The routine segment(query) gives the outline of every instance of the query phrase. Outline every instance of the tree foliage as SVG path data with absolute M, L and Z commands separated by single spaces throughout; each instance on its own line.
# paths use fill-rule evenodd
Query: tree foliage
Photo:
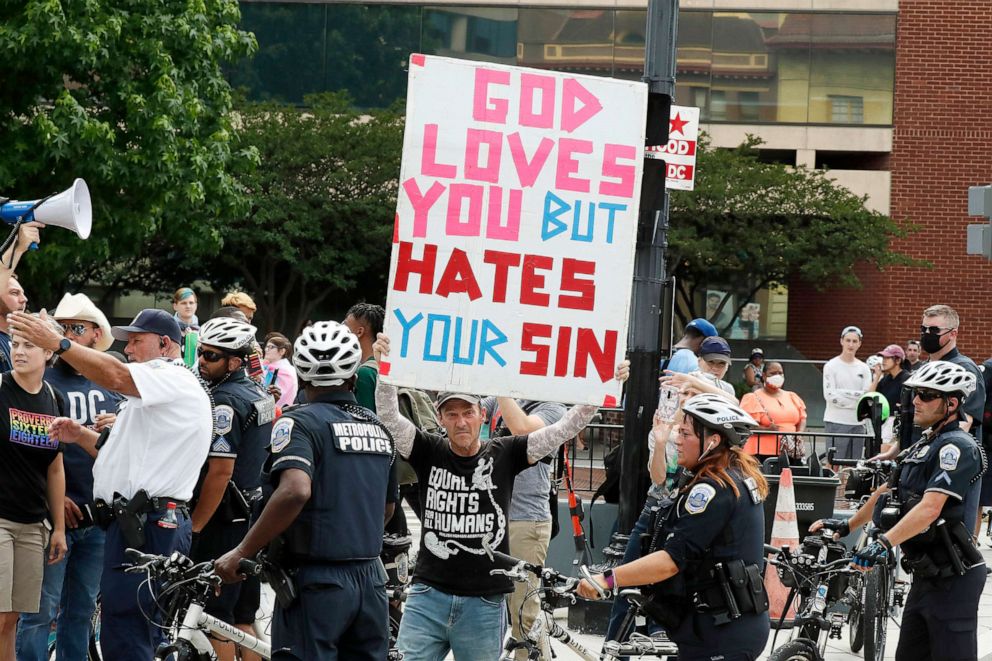
M 307 98 L 307 109 L 268 104 L 248 105 L 242 113 L 241 146 L 259 151 L 261 166 L 243 180 L 252 201 L 249 213 L 231 218 L 219 229 L 225 246 L 220 257 L 211 266 L 211 279 L 216 287 L 242 286 L 254 295 L 263 327 L 293 333 L 301 322 L 332 301 L 339 309 L 362 297 L 380 302 L 384 297 L 396 200 L 403 131 L 402 117 L 395 109 L 365 113 L 355 110 L 345 95 L 326 94 Z
M 695 191 L 676 191 L 671 195 L 669 267 L 677 279 L 676 308 L 683 322 L 701 314 L 705 306 L 701 290 L 707 287 L 728 290 L 719 311 L 737 294 L 738 306 L 730 314 L 729 326 L 759 290 L 797 278 L 822 290 L 831 286 L 860 287 L 860 282 L 852 267 L 864 261 L 880 269 L 895 265 L 920 265 L 924 264 L 890 249 L 890 242 L 907 234 L 911 226 L 901 226 L 884 214 L 865 208 L 866 197 L 859 197 L 832 181 L 828 171 L 760 162 L 758 148 L 762 141 L 752 136 L 736 149 L 714 149 L 703 133 L 699 145 Z
M 220 64 L 247 56 L 257 47 L 253 36 L 236 28 L 240 16 L 237 0 L 168 0 L 152 3 L 141 0 L 72 0 L 28 0 L 20 2 L 0 0 L 0 142 L 0 184 L 5 195 L 27 200 L 63 190 L 78 176 L 87 180 L 93 198 L 94 226 L 91 238 L 83 243 L 64 230 L 47 230 L 40 256 L 26 259 L 23 266 L 35 298 L 50 300 L 66 289 L 90 281 L 108 285 L 114 291 L 134 288 L 152 291 L 158 283 L 146 281 L 145 267 L 162 253 L 189 265 L 216 252 L 221 244 L 217 221 L 245 203 L 237 177 L 256 161 L 250 148 L 235 148 L 231 116 L 232 98 Z

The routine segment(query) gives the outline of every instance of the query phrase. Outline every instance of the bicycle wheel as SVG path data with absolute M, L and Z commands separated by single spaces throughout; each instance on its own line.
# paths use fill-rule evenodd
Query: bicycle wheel
M 848 618 L 848 623 L 849 643 L 851 651 L 855 653 L 860 652 L 864 643 L 863 612 L 864 590 L 864 582 L 860 576 L 852 576 L 851 580 L 856 582 L 853 586 L 856 592 L 861 598 L 860 602 L 852 605 L 850 611 Z
M 890 568 L 883 566 L 877 566 L 865 575 L 862 626 L 864 634 L 864 660 L 869 661 L 882 661 L 885 647 L 890 583 Z
M 796 639 L 786 643 L 771 652 L 766 661 L 823 661 L 812 643 L 803 639 Z

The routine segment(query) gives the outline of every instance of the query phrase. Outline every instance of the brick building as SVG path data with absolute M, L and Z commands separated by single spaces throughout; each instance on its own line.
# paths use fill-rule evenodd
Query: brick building
M 965 255 L 966 224 L 980 221 L 967 216 L 967 187 L 992 183 L 992 52 L 987 43 L 992 30 L 992 17 L 987 2 L 972 0 L 914 0 L 900 3 L 897 24 L 892 149 L 889 161 L 891 176 L 891 217 L 913 221 L 921 230 L 895 245 L 898 250 L 933 263 L 933 270 L 896 268 L 881 272 L 867 268 L 858 268 L 864 289 L 818 292 L 809 286 L 794 284 L 789 291 L 788 341 L 810 358 L 825 358 L 837 354 L 837 332 L 846 323 L 860 324 L 871 347 L 917 337 L 921 309 L 932 303 L 947 303 L 963 316 L 959 344 L 964 352 L 979 361 L 992 355 L 992 264 L 980 257 Z

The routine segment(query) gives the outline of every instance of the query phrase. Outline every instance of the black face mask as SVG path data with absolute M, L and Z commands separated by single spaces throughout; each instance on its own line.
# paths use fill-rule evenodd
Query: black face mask
M 938 352 L 943 348 L 940 340 L 941 336 L 929 333 L 923 333 L 920 337 L 921 348 L 929 354 L 932 354 Z

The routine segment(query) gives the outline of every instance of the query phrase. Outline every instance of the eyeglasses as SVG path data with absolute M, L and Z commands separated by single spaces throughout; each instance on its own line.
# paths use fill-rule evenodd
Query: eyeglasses
M 230 356 L 226 354 L 209 350 L 198 349 L 197 354 L 208 362 L 212 363 L 227 359 Z
M 63 333 L 67 333 L 71 331 L 75 336 L 80 337 L 84 335 L 88 329 L 86 325 L 82 323 L 74 323 L 70 324 L 62 323 L 59 325 L 63 328 Z
M 930 334 L 939 336 L 951 331 L 956 330 L 956 327 L 947 327 L 931 326 L 921 325 L 921 334 Z
M 944 393 L 937 391 L 925 389 L 915 389 L 915 396 L 919 398 L 923 402 L 930 402 L 943 397 Z
M 272 343 L 268 343 L 264 346 L 265 350 L 274 349 L 280 348 L 276 345 Z

